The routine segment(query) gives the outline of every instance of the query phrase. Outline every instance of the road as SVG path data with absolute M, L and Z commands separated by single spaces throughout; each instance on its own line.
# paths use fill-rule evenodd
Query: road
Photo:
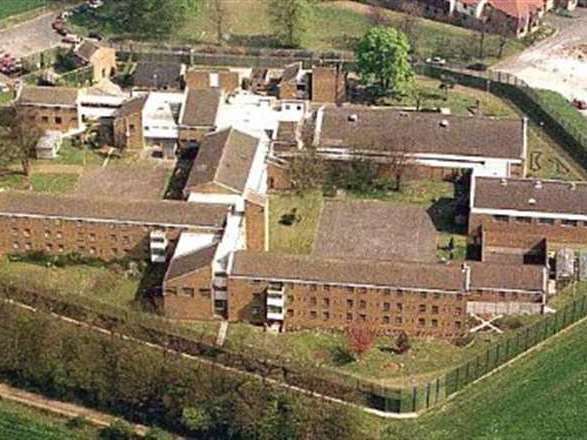
M 550 15 L 547 19 L 547 23 L 557 28 L 559 32 L 554 36 L 536 44 L 520 54 L 494 66 L 493 70 L 510 73 L 527 82 L 531 87 L 549 89 L 559 92 L 569 100 L 576 99 L 587 100 L 587 8 L 577 8 L 575 15 L 579 17 L 573 19 Z
M 0 31 L 0 52 L 7 52 L 17 58 L 33 54 L 60 45 L 62 37 L 52 30 L 51 23 L 56 16 L 56 12 L 50 12 L 31 20 L 17 25 L 8 29 Z

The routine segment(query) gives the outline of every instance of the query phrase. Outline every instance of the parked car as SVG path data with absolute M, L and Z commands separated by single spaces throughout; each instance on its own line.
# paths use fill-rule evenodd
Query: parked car
M 428 64 L 439 65 L 444 65 L 446 64 L 446 60 L 440 57 L 434 57 L 426 59 L 426 63 Z
M 475 63 L 468 66 L 467 67 L 468 69 L 482 72 L 487 70 L 488 68 L 488 66 L 486 64 L 482 63 Z
M 88 37 L 92 39 L 98 40 L 99 41 L 103 40 L 104 37 L 99 33 L 94 31 L 90 32 L 89 31 Z
M 81 38 L 78 36 L 74 34 L 67 34 L 62 40 L 62 42 L 70 44 L 77 44 L 81 42 Z
M 578 109 L 581 110 L 587 110 L 587 101 L 578 99 L 574 99 L 572 102 L 572 105 Z

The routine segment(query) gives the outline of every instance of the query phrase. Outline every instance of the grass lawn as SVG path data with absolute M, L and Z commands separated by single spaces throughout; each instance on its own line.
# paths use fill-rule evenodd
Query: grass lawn
M 37 8 L 45 6 L 49 3 L 47 0 L 0 0 L 0 20 L 1 20 L 10 16 L 22 13 Z
M 270 238 L 269 247 L 271 251 L 300 254 L 308 254 L 311 252 L 317 227 L 318 221 L 323 204 L 323 197 L 320 192 L 312 192 L 302 196 L 286 194 L 273 195 L 270 199 L 269 230 Z M 292 213 L 294 209 L 298 220 L 292 225 L 284 225 L 281 221 L 283 216 Z
M 0 92 L 0 106 L 7 104 L 12 101 L 12 100 L 14 96 L 12 92 Z
M 98 153 L 90 148 L 84 148 L 84 149 L 73 146 L 70 140 L 64 140 L 63 144 L 59 150 L 57 158 L 53 160 L 39 161 L 39 163 L 73 165 L 84 166 L 101 165 L 105 159 Z
M 512 106 L 494 95 L 481 90 L 457 85 L 446 94 L 439 87 L 441 83 L 439 80 L 422 76 L 417 76 L 416 81 L 417 86 L 421 93 L 421 99 L 420 104 L 421 108 L 449 108 L 452 114 L 459 115 L 472 115 L 478 103 L 480 113 L 485 116 L 500 117 L 516 117 L 516 111 Z M 401 106 L 416 107 L 416 101 L 413 96 L 407 96 L 400 99 L 391 98 L 387 99 L 386 104 L 394 106 Z
M 122 307 L 128 307 L 133 305 L 139 284 L 139 280 L 127 277 L 108 268 L 85 265 L 68 266 L 63 268 L 51 267 L 46 267 L 36 264 L 25 262 L 11 262 L 6 258 L 1 258 L 0 263 L 0 282 L 34 289 L 36 285 L 40 288 L 55 290 L 63 294 L 87 296 L 103 302 Z
M 370 19 L 371 11 L 369 7 L 356 1 L 331 1 L 317 3 L 302 40 L 302 47 L 315 50 L 353 50 L 358 39 L 363 36 L 372 25 Z M 226 8 L 225 25 L 226 44 L 237 46 L 266 47 L 277 46 L 268 15 L 268 0 L 224 0 Z M 434 55 L 441 55 L 447 58 L 471 61 L 476 57 L 478 34 L 467 29 L 425 19 L 419 19 L 418 54 L 424 58 Z M 218 44 L 211 2 L 203 2 L 199 13 L 189 11 L 184 24 L 176 28 L 167 41 L 172 42 Z M 78 27 L 80 32 L 95 30 L 110 36 L 121 36 L 120 24 L 112 19 L 112 3 L 106 3 L 104 7 L 73 18 L 72 22 Z M 498 38 L 494 36 L 487 36 L 486 41 L 487 54 L 486 61 L 494 61 Z M 389 10 L 384 11 L 391 26 L 399 26 L 405 17 L 402 13 Z M 524 49 L 524 43 L 512 40 L 505 48 L 504 57 Z M 130 35 L 123 35 L 127 37 L 137 37 Z
M 33 190 L 38 192 L 59 193 L 66 193 L 71 192 L 74 190 L 79 179 L 79 175 L 67 173 L 40 173 L 31 175 L 31 183 Z
M 583 322 L 565 334 L 557 336 L 547 342 L 543 347 L 481 382 L 468 387 L 454 399 L 442 406 L 427 413 L 415 420 L 405 421 L 393 421 L 388 423 L 386 439 L 426 440 L 479 439 L 505 440 L 518 439 L 583 439 L 587 430 L 587 418 L 585 418 L 584 403 L 587 399 L 587 370 L 584 365 L 587 358 L 587 322 Z
M 99 439 L 99 430 L 88 424 L 80 428 L 75 428 L 68 426 L 66 419 L 62 418 L 22 405 L 3 400 L 0 400 L 0 438 L 14 440 L 30 440 L 95 439 Z
M 454 186 L 451 182 L 438 181 L 418 180 L 414 181 L 403 182 L 401 191 L 395 191 L 383 192 L 355 193 L 349 192 L 348 196 L 352 198 L 371 199 L 375 199 L 397 203 L 411 204 L 422 206 L 429 206 L 441 199 L 452 199 L 454 196 Z

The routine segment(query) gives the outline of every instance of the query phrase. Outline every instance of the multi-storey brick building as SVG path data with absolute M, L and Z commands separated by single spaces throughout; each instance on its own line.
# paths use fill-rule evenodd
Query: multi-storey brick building
M 229 272 L 228 291 L 228 319 L 232 321 L 248 321 L 253 323 L 273 325 L 288 330 L 315 328 L 343 329 L 356 322 L 371 324 L 380 334 L 392 334 L 403 330 L 412 335 L 422 336 L 457 337 L 467 332 L 467 310 L 470 302 L 476 304 L 497 301 L 509 302 L 514 301 L 542 306 L 547 274 L 544 269 L 537 266 L 516 266 L 508 276 L 502 276 L 503 266 L 493 267 L 487 264 L 473 265 L 455 265 L 352 259 L 338 259 L 242 251 L 234 254 Z
M 64 87 L 49 87 L 23 86 L 19 91 L 17 95 L 16 104 L 19 111 L 31 124 L 35 124 L 44 130 L 58 131 L 63 133 L 74 132 L 83 127 L 81 116 L 79 109 L 79 93 L 77 89 Z
M 185 231 L 204 234 L 222 234 L 227 210 L 222 206 L 166 201 L 132 201 L 105 199 L 84 199 L 68 196 L 57 196 L 24 192 L 7 191 L 0 193 L 0 254 L 6 254 L 38 251 L 54 254 L 77 253 L 106 260 L 126 258 L 145 259 L 150 255 L 150 234 L 155 231 L 162 233 L 172 249 L 180 234 Z

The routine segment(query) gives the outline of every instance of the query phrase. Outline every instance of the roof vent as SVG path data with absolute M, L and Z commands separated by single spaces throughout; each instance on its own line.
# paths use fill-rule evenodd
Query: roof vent
M 503 186 L 507 186 L 508 182 L 507 183 L 507 179 L 503 178 L 500 180 L 500 184 Z
M 570 184 L 570 188 L 573 192 L 574 191 L 577 189 L 577 184 L 575 182 L 571 182 Z
M 439 123 L 440 126 L 444 128 L 447 128 L 449 125 L 449 121 L 446 119 L 442 119 Z
M 534 185 L 534 188 L 537 189 L 542 189 L 543 186 L 541 181 L 539 180 L 537 180 Z
M 536 205 L 536 199 L 532 198 L 531 197 L 528 201 L 529 204 L 532 205 Z
M 357 122 L 358 120 L 358 115 L 356 114 L 350 114 L 348 117 L 348 121 L 351 122 Z

